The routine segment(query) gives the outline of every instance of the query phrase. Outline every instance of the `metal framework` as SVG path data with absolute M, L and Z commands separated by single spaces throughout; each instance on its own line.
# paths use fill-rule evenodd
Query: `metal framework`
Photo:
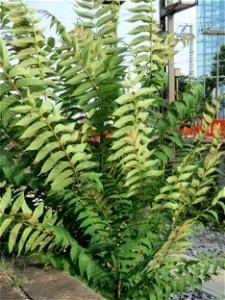
M 218 99 L 219 93 L 219 50 L 220 52 L 219 45 L 219 36 L 221 35 L 225 35 L 225 30 L 207 30 L 203 31 L 203 34 L 206 35 L 216 35 L 217 37 L 217 51 L 216 58 L 217 62 L 216 66 L 217 64 L 216 71 L 216 99 Z
M 160 0 L 159 4 L 160 20 L 160 27 L 162 31 L 162 32 L 166 32 L 166 25 L 168 25 L 168 32 L 173 34 L 174 30 L 174 14 L 182 11 L 192 7 L 198 4 L 198 0 L 193 0 L 189 1 L 185 0 Z M 174 58 L 171 58 L 168 65 L 169 79 L 169 102 L 174 101 L 175 99 L 175 85 L 174 64 Z M 166 17 L 168 20 L 168 24 L 166 24 Z
M 105 4 L 109 4 L 113 2 L 113 0 L 104 0 L 103 3 Z M 120 5 L 124 3 L 126 0 L 120 0 L 119 3 L 120 1 Z
M 210 75 L 214 58 L 216 56 L 218 49 L 221 45 L 225 43 L 225 36 L 222 34 L 225 29 L 225 0 L 198 0 L 197 15 L 197 77 L 205 76 L 206 75 Z
M 196 5 L 197 5 L 197 1 L 194 1 L 191 3 L 187 1 L 183 1 L 179 0 L 179 1 L 174 3 L 170 3 L 169 5 L 165 7 L 165 6 L 161 8 L 160 15 L 162 17 L 170 15 L 174 15 L 174 14 L 182 11 L 192 7 Z

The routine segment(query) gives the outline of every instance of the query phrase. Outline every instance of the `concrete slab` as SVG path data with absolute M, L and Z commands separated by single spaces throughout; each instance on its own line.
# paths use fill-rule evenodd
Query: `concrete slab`
M 0 274 L 0 299 L 3 300 L 26 300 L 27 298 L 24 293 L 23 293 L 19 287 L 12 287 L 10 284 L 9 279 L 4 276 Z
M 49 266 L 45 267 L 41 264 L 33 263 L 19 258 L 15 260 L 13 268 L 13 273 L 17 275 L 18 277 L 22 276 L 26 276 L 26 282 L 21 283 L 20 287 L 16 289 L 11 287 L 7 282 L 3 282 L 0 291 L 0 300 L 104 300 L 104 298 L 99 295 L 78 280 L 66 273 L 55 269 Z
M 35 266 L 26 266 L 26 275 L 28 278 L 28 283 L 22 285 L 24 292 L 29 295 L 31 299 L 38 300 L 62 300 L 103 300 L 103 298 L 94 292 L 82 283 L 66 273 L 52 268 L 50 267 L 42 268 Z
M 221 270 L 220 274 L 217 276 L 213 276 L 211 281 L 203 283 L 203 291 L 207 292 L 207 293 L 216 297 L 220 300 L 225 299 L 225 271 L 223 270 Z
M 217 297 L 217 300 L 225 300 L 225 271 L 220 269 L 219 274 L 220 275 L 214 276 L 213 275 L 211 280 L 207 282 L 203 282 L 203 291 L 213 296 Z M 187 259 L 194 259 L 194 258 L 188 255 L 183 255 L 181 256 Z
M 97 294 L 78 280 L 64 272 L 51 268 L 53 267 L 48 266 L 44 268 L 43 265 L 32 263 L 26 263 L 24 267 L 24 260 L 16 259 L 17 262 L 14 266 L 13 272 L 19 276 L 26 276 L 27 282 L 21 284 L 21 287 L 11 287 L 7 278 L 0 274 L 0 300 L 72 300 L 105 300 L 103 297 Z M 225 300 L 225 271 L 221 270 L 220 275 L 214 276 L 211 281 L 203 283 L 203 291 L 214 296 L 219 300 Z M 186 258 L 192 259 L 191 257 L 185 255 Z

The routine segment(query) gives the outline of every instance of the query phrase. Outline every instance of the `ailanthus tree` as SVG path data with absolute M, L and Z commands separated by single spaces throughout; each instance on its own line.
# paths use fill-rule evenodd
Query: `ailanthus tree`
M 76 1 L 79 8 L 76 13 L 81 19 L 70 33 L 51 13 L 43 12 L 50 20 L 50 25 L 56 29 L 57 41 L 52 37 L 46 38 L 32 10 L 19 0 L 1 1 L 0 75 L 1 79 L 0 99 L 1 119 L 1 152 L 0 161 L 1 181 L 0 220 L 0 237 L 7 245 L 3 250 L 20 255 L 30 255 L 80 278 L 109 299 L 167 299 L 171 293 L 182 292 L 186 286 L 201 288 L 201 281 L 216 273 L 218 258 L 202 257 L 196 260 L 188 260 L 182 255 L 191 244 L 188 240 L 200 218 L 209 220 L 217 217 L 214 207 L 225 205 L 219 200 L 224 195 L 223 191 L 209 195 L 212 186 L 216 185 L 214 173 L 220 160 L 218 133 L 211 143 L 202 144 L 203 133 L 190 143 L 183 141 L 178 128 L 181 121 L 195 115 L 195 109 L 202 97 L 202 88 L 195 84 L 182 95 L 181 99 L 160 113 L 160 108 L 165 107 L 165 101 L 160 96 L 165 80 L 164 67 L 174 52 L 175 40 L 169 36 L 161 36 L 154 15 L 153 0 L 133 0 L 128 22 L 137 24 L 131 31 L 132 40 L 128 46 L 116 35 L 120 5 L 117 0 L 106 6 L 102 0 L 88 0 Z M 215 107 L 207 106 L 202 115 L 203 129 L 206 130 L 215 113 Z M 216 266 L 213 270 L 209 268 L 209 262 Z M 222 257 L 219 261 L 224 268 Z

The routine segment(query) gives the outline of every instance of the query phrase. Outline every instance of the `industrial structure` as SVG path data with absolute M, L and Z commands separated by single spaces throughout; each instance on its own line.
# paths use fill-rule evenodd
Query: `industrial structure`
M 189 24 L 187 23 L 184 25 L 180 25 L 181 29 L 182 28 L 180 33 L 178 35 L 181 37 L 187 31 L 185 30 L 189 28 L 189 31 L 187 37 L 186 35 L 187 39 L 188 44 L 187 44 L 189 48 L 189 70 L 188 74 L 190 79 L 193 79 L 195 75 L 194 64 L 194 42 L 195 36 L 193 30 L 193 24 Z
M 225 31 L 225 0 L 198 0 L 197 13 L 197 76 L 198 78 L 205 75 L 210 75 L 211 70 L 213 61 L 217 54 L 218 49 L 221 45 L 225 43 L 225 34 L 203 34 L 210 30 L 214 32 L 220 30 Z

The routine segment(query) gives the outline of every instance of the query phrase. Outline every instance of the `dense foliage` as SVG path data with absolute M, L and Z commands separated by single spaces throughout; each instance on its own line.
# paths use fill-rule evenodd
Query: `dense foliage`
M 220 146 L 217 133 L 211 143 L 203 143 L 204 132 L 190 142 L 182 140 L 179 128 L 200 114 L 199 107 L 202 96 L 202 88 L 197 85 L 189 86 L 179 99 L 168 107 L 160 95 L 167 82 L 164 67 L 174 53 L 175 39 L 170 36 L 160 36 L 154 16 L 153 0 L 132 0 L 129 21 L 138 25 L 131 30 L 132 40 L 128 46 L 116 35 L 120 8 L 118 1 L 105 5 L 102 0 L 88 0 L 76 1 L 79 8 L 76 13 L 81 19 L 69 33 L 51 13 L 41 12 L 50 19 L 50 25 L 56 29 L 57 41 L 52 37 L 46 38 L 33 11 L 20 0 L 10 0 L 1 2 L 0 74 L 1 132 L 0 148 L 1 196 L 0 205 L 0 235 L 4 251 L 21 255 L 31 255 L 35 258 L 67 271 L 71 274 L 80 278 L 109 299 L 167 299 L 171 293 L 182 292 L 186 286 L 201 288 L 201 281 L 216 273 L 219 259 L 204 257 L 194 260 L 187 260 L 183 255 L 191 244 L 188 239 L 202 219 L 209 220 L 218 218 L 214 208 L 219 206 L 224 209 L 222 199 L 224 191 L 217 192 L 215 172 L 220 160 Z M 216 102 L 212 107 L 208 105 L 201 116 L 205 132 L 215 113 Z

